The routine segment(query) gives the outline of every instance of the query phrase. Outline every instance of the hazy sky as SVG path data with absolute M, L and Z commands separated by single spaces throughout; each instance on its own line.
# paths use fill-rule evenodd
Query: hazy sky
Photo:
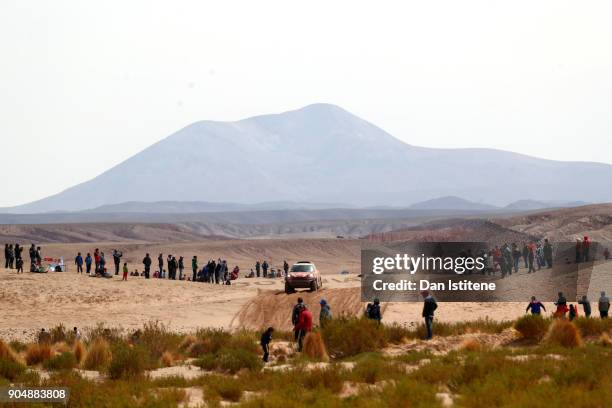
M 285 111 L 316 102 L 334 103 L 376 124 L 409 144 L 437 147 L 493 147 L 552 159 L 612 162 L 612 4 L 608 1 L 333 1 L 107 1 L 1 1 L 0 6 L 0 122 L 2 186 L 0 206 L 20 204 L 50 195 L 93 177 L 191 122 L 204 119 L 234 120 L 259 114 Z

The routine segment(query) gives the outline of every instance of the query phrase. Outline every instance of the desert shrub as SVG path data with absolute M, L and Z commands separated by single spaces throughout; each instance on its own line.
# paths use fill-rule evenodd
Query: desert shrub
M 168 351 L 164 352 L 160 358 L 160 364 L 164 367 L 169 367 L 173 365 L 174 359 L 173 355 L 169 352 Z
M 218 352 L 224 346 L 229 343 L 232 337 L 231 333 L 223 329 L 207 328 L 196 331 L 196 337 L 198 340 L 191 348 L 190 356 L 196 357 L 194 350 L 201 354 Z
M 74 368 L 77 366 L 77 362 L 76 358 L 74 354 L 70 352 L 64 352 L 54 356 L 47 360 L 43 364 L 44 368 L 48 370 L 69 370 Z
M 107 340 L 100 337 L 93 341 L 89 347 L 82 363 L 83 368 L 90 370 L 100 370 L 106 368 L 109 364 L 111 360 L 112 356 L 110 346 Z
M 598 319 L 592 318 L 580 317 L 573 320 L 573 322 L 579 330 L 581 335 L 584 337 L 593 336 L 598 336 L 608 331 L 612 330 L 612 319 Z
M 242 369 L 257 370 L 261 369 L 262 365 L 262 361 L 258 355 L 247 350 L 239 349 L 222 349 L 217 355 L 217 360 L 218 368 L 224 371 L 227 371 L 233 374 Z
M 326 347 L 321 335 L 320 332 L 310 332 L 305 336 L 303 346 L 303 353 L 310 358 L 317 361 L 327 362 L 329 361 L 329 357 L 327 353 Z
M 597 342 L 598 345 L 605 347 L 612 347 L 612 339 L 608 334 L 608 333 L 603 332 Z
M 334 366 L 324 368 L 318 368 L 307 371 L 296 371 L 295 374 L 298 378 L 298 382 L 308 389 L 313 389 L 320 387 L 327 389 L 336 394 L 342 391 L 344 380 L 343 376 L 344 371 Z
M 380 394 L 380 406 L 396 408 L 420 408 L 441 407 L 440 400 L 435 396 L 438 391 L 436 386 L 418 381 L 414 379 L 401 378 L 403 379 L 385 386 Z M 368 406 L 367 404 L 363 406 Z
M 113 351 L 111 361 L 108 369 L 109 377 L 112 379 L 128 379 L 141 376 L 147 367 L 149 358 L 146 349 L 140 346 L 131 347 L 126 345 L 118 344 Z
M 66 342 L 68 339 L 68 335 L 66 329 L 67 328 L 61 322 L 60 324 L 54 327 L 50 330 L 51 342 L 53 343 Z
M 464 351 L 473 352 L 479 352 L 483 350 L 483 345 L 477 338 L 471 337 L 467 338 L 460 344 L 459 349 Z
M 331 356 L 335 358 L 339 358 L 356 355 L 361 353 L 378 350 L 386 345 L 384 328 L 377 322 L 373 320 L 362 318 L 339 317 L 328 322 L 321 331 L 324 341 Z
M 410 339 L 415 337 L 415 331 L 411 330 L 404 326 L 395 323 L 393 324 L 384 326 L 386 339 L 389 343 L 396 344 L 402 343 L 406 339 Z
M 43 362 L 51 358 L 52 351 L 50 346 L 45 343 L 41 344 L 33 344 L 29 345 L 26 351 L 25 358 L 27 365 L 35 365 Z
M 95 340 L 102 339 L 106 340 L 110 344 L 114 344 L 119 343 L 123 341 L 122 334 L 121 330 L 116 328 L 109 328 L 105 326 L 100 322 L 95 328 L 87 330 L 86 341 L 87 344 L 94 342 Z
M 173 351 L 177 349 L 181 341 L 181 337 L 179 334 L 169 331 L 167 327 L 158 321 L 145 323 L 138 338 L 138 344 L 144 347 L 149 353 L 153 359 L 159 359 L 166 351 Z
M 195 336 L 191 335 L 186 335 L 181 341 L 179 345 L 179 350 L 182 352 L 187 352 L 191 348 L 193 344 L 197 342 L 197 338 Z
M 578 346 L 582 345 L 582 339 L 577 327 L 571 322 L 564 319 L 556 319 L 551 325 L 544 339 L 547 344 L 558 345 L 568 348 L 578 347 Z
M 27 345 L 24 343 L 18 340 L 13 340 L 9 343 L 9 347 L 17 353 L 23 352 L 27 349 Z M 0 341 L 1 343 L 1 339 Z
M 241 399 L 243 392 L 243 386 L 238 379 L 216 376 L 212 376 L 207 382 L 206 388 L 205 388 L 207 399 L 213 401 L 219 399 L 233 402 L 237 402 Z
M 0 377 L 8 380 L 13 381 L 19 377 L 25 372 L 26 368 L 24 365 L 13 359 L 9 357 L 5 356 L 0 356 Z
M 262 362 L 259 356 L 256 354 L 246 350 L 236 349 L 222 349 L 217 354 L 207 353 L 196 360 L 192 363 L 204 370 L 218 370 L 231 373 L 233 374 L 243 369 L 253 370 L 259 370 L 262 366 Z
M 253 353 L 258 353 L 260 349 L 258 344 L 258 340 L 253 333 L 243 330 L 232 334 L 230 339 L 227 343 L 223 345 L 223 348 L 230 349 L 240 349 L 249 351 Z
M 368 353 L 358 357 L 355 365 L 350 374 L 353 381 L 371 384 L 384 380 L 396 378 L 405 376 L 405 365 L 399 364 L 397 360 L 388 360 L 377 353 Z
M 0 339 L 0 359 L 5 359 L 10 361 L 17 362 L 19 361 L 18 357 L 11 347 L 5 343 L 5 342 Z
M 76 341 L 74 347 L 74 353 L 77 363 L 79 364 L 82 362 L 86 352 L 85 348 L 81 342 L 80 341 Z
M 548 321 L 539 315 L 526 315 L 516 320 L 514 327 L 520 334 L 523 339 L 534 341 L 540 341 L 545 335 L 549 325 L 549 321 Z
M 61 342 L 54 343 L 52 346 L 52 352 L 57 353 L 61 354 L 62 353 L 71 351 L 71 347 L 65 342 L 61 341 Z

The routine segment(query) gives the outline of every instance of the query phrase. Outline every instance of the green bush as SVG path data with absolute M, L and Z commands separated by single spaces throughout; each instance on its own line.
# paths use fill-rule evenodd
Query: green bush
M 212 376 L 207 380 L 206 391 L 207 398 L 210 402 L 220 399 L 233 402 L 237 402 L 241 399 L 243 392 L 243 384 L 241 384 L 239 380 L 232 378 L 217 376 Z
M 152 359 L 158 360 L 166 351 L 171 352 L 178 350 L 182 336 L 169 330 L 168 328 L 158 321 L 145 323 L 143 328 L 138 338 L 138 344 L 145 348 L 149 353 Z
M 362 318 L 339 317 L 330 321 L 321 330 L 322 335 L 329 354 L 333 358 L 339 358 L 351 356 L 366 352 L 375 351 L 385 346 L 387 344 L 384 327 L 377 322 L 373 320 Z
M 70 352 L 64 352 L 54 356 L 48 360 L 43 363 L 43 367 L 48 370 L 69 370 L 74 368 L 77 366 L 77 362 L 76 358 L 74 354 Z
M 0 358 L 0 377 L 8 380 L 13 381 L 24 373 L 26 369 L 24 365 L 12 359 L 6 358 Z
M 258 355 L 247 350 L 239 349 L 222 349 L 216 354 L 206 354 L 197 359 L 193 364 L 205 370 L 218 370 L 234 374 L 235 373 L 242 369 L 254 370 L 260 370 L 263 364 L 259 356 Z
M 547 331 L 549 326 L 550 322 L 539 315 L 525 315 L 517 320 L 514 325 L 514 327 L 520 334 L 523 339 L 534 341 L 539 341 L 543 338 Z
M 112 358 L 108 370 L 109 375 L 111 379 L 127 379 L 141 376 L 144 372 L 148 364 L 148 356 L 146 350 L 140 346 L 128 347 L 130 346 L 118 344 L 112 354 Z
M 592 336 L 598 336 L 602 334 L 612 330 L 612 319 L 602 319 L 592 318 L 580 317 L 573 320 L 573 322 L 579 330 L 581 335 L 585 337 Z

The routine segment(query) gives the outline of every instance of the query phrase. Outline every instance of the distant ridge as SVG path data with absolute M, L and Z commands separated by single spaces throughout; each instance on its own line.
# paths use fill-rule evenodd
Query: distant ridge
M 468 197 L 475 203 L 485 202 L 495 205 L 504 205 L 520 197 L 530 199 L 537 197 L 546 201 L 570 200 L 593 202 L 612 201 L 612 190 L 603 188 L 612 178 L 612 165 L 597 163 L 552 161 L 493 149 L 435 149 L 412 146 L 395 138 L 383 130 L 335 105 L 313 104 L 303 108 L 278 114 L 258 116 L 234 122 L 200 121 L 188 126 L 149 147 L 93 179 L 41 200 L 11 208 L 0 209 L 0 213 L 37 213 L 59 211 L 79 211 L 128 202 L 152 202 L 169 201 L 249 204 L 261 202 L 342 203 L 356 207 L 388 206 L 396 207 L 419 201 L 448 196 Z
M 497 210 L 499 207 L 487 204 L 473 202 L 456 196 L 445 196 L 416 203 L 409 206 L 410 209 L 431 210 L 452 210 L 475 211 Z

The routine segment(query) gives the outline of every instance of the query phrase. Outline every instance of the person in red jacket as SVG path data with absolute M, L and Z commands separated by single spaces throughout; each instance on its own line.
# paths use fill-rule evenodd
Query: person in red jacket
M 298 343 L 298 352 L 302 352 L 303 340 L 307 333 L 312 330 L 313 318 L 312 314 L 309 309 L 304 305 L 299 315 L 299 317 L 294 329 L 296 332 Z

